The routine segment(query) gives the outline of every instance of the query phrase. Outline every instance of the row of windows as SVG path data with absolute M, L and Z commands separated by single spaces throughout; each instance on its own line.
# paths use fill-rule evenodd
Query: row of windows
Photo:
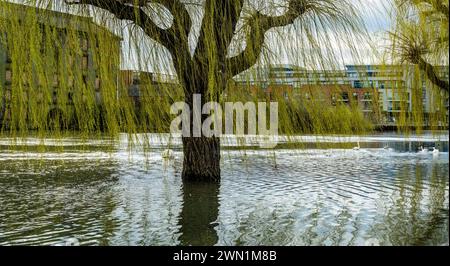
M 353 82 L 353 87 L 358 89 L 363 88 L 376 88 L 385 89 L 400 88 L 405 86 L 405 82 L 403 81 L 377 81 L 379 82 L 373 81 L 364 81 L 358 80 Z
M 401 77 L 403 76 L 403 72 L 401 71 L 381 71 L 379 72 L 347 72 L 347 76 L 351 78 L 370 77 Z
M 5 83 L 8 85 L 10 85 L 12 81 L 12 72 L 11 70 L 7 70 L 5 73 Z M 57 87 L 60 84 L 58 75 L 54 75 L 53 77 L 52 84 L 53 87 Z M 100 89 L 101 83 L 100 79 L 97 76 L 94 81 L 95 90 L 96 89 Z M 67 86 L 69 87 L 73 87 L 74 83 L 74 79 L 73 77 L 67 79 Z M 88 82 L 87 83 L 88 80 L 86 75 L 83 75 L 83 83 L 87 84 Z
M 87 71 L 89 68 L 89 59 L 87 55 L 86 55 L 81 58 L 81 65 L 82 71 Z M 7 69 L 5 72 L 5 81 L 8 85 L 9 84 L 12 82 L 12 72 L 8 65 L 7 65 Z M 73 66 L 75 61 L 73 57 L 69 57 L 69 62 L 68 66 Z M 13 61 L 9 60 L 9 63 L 7 60 L 7 64 L 10 64 Z
M 67 104 L 73 104 L 74 102 L 74 93 L 71 91 L 64 95 L 60 95 L 64 97 L 66 94 L 67 98 L 65 100 Z M 11 91 L 9 90 L 5 90 L 3 96 L 4 101 L 8 102 L 11 101 Z M 59 98 L 56 91 L 53 91 L 52 95 L 51 96 L 51 103 L 53 104 L 57 104 L 59 100 L 57 99 Z M 42 102 L 44 99 L 44 95 L 41 93 L 34 97 L 38 97 L 35 99 L 39 102 Z M 96 100 L 98 101 L 101 96 L 100 96 L 99 92 L 96 92 L 95 95 Z M 27 100 L 29 96 L 27 92 L 24 92 L 24 99 Z
M 269 75 L 269 78 L 295 78 L 314 79 L 318 79 L 339 78 L 345 79 L 346 75 L 342 73 L 335 74 L 337 73 L 307 73 L 299 72 L 301 73 L 291 72 L 274 72 L 276 73 L 271 72 Z
M 352 95 L 351 95 L 353 100 L 358 100 L 361 98 L 361 100 L 372 100 L 372 93 L 368 92 L 367 92 L 363 94 L 362 97 L 359 97 L 358 93 L 352 93 Z M 350 99 L 349 93 L 347 92 L 343 92 L 339 94 L 334 94 L 330 97 L 334 100 L 338 99 L 337 98 L 347 101 Z M 310 94 L 306 92 L 304 95 L 306 99 L 311 99 L 311 95 Z
M 81 65 L 83 70 L 87 70 L 89 67 L 89 55 L 85 53 L 81 59 Z M 68 60 L 67 65 L 70 66 L 74 66 L 75 64 L 75 58 L 71 56 L 67 58 L 69 59 Z M 8 53 L 6 57 L 6 62 L 7 64 L 11 64 L 12 62 L 12 60 Z M 56 57 L 58 57 L 57 54 Z M 58 60 L 58 58 L 55 59 Z
M 294 72 L 272 72 L 269 74 L 269 78 L 308 78 L 312 79 L 325 78 L 323 79 L 330 78 L 356 78 L 379 77 L 393 77 L 402 78 L 403 76 L 401 72 L 382 72 L 378 73 L 376 72 L 358 73 L 354 72 L 346 73 L 316 73 Z

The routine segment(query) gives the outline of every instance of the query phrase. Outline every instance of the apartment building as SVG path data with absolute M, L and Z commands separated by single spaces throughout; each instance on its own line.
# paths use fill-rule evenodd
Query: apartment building
M 49 117 L 63 113 L 67 116 L 73 115 L 68 107 L 73 105 L 74 98 L 81 89 L 88 90 L 97 104 L 101 104 L 102 99 L 101 92 L 103 86 L 117 86 L 120 63 L 121 38 L 105 28 L 98 25 L 90 18 L 38 8 L 20 4 L 0 2 L 0 22 L 3 26 L 0 31 L 0 126 L 8 126 L 14 109 L 12 101 L 12 88 L 19 85 L 24 88 L 24 94 L 37 95 L 32 90 L 41 90 L 41 95 L 36 96 L 44 101 L 50 101 L 42 106 L 48 107 Z M 51 38 L 53 43 L 40 46 L 39 55 L 43 65 L 47 68 L 42 71 L 45 78 L 37 78 L 37 73 L 17 73 L 25 68 L 14 66 L 14 39 L 16 32 L 8 32 L 8 23 L 16 23 L 16 31 L 22 27 L 22 21 L 31 14 L 35 15 L 36 28 L 41 31 L 39 35 L 42 39 L 42 43 Z M 30 58 L 32 46 L 25 46 L 23 53 Z M 78 37 L 78 44 L 74 45 L 74 41 L 67 41 Z M 99 61 L 103 62 L 103 73 L 99 68 Z M 39 64 L 30 59 L 30 64 Z M 54 36 L 47 38 L 50 33 Z M 103 43 L 107 43 L 107 50 L 105 46 Z M 16 57 L 21 56 L 16 52 Z M 25 101 L 29 100 L 25 96 Z
M 387 65 L 346 65 L 343 70 L 310 70 L 293 65 L 273 65 L 265 67 L 256 67 L 237 75 L 234 79 L 237 86 L 250 88 L 254 95 L 258 88 L 262 90 L 267 98 L 271 98 L 271 93 L 278 90 L 278 94 L 283 93 L 286 97 L 290 94 L 295 97 L 300 97 L 307 100 L 325 101 L 332 105 L 341 104 L 357 104 L 365 115 L 376 123 L 385 125 L 395 123 L 396 119 L 403 114 L 405 115 L 413 111 L 413 101 L 419 97 L 425 114 L 436 112 L 436 102 L 437 98 L 431 84 L 424 77 L 420 79 L 422 83 L 420 95 L 418 95 L 414 80 L 413 66 Z M 437 67 L 439 75 L 448 80 L 448 67 Z M 448 110 L 448 97 L 445 105 Z M 447 112 L 447 124 L 448 122 L 448 111 Z

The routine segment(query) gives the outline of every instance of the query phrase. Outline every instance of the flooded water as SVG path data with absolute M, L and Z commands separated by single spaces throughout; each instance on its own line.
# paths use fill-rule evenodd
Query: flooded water
M 178 144 L 174 144 L 175 158 L 165 162 L 161 157 L 162 145 L 145 153 L 135 151 L 130 153 L 123 144 L 108 151 L 100 140 L 91 140 L 81 145 L 77 139 L 48 140 L 46 145 L 65 145 L 65 151 L 37 151 L 38 140 L 27 142 L 21 149 L 8 147 L 8 139 L 0 139 L 0 245 L 411 245 L 449 245 L 449 175 L 448 134 L 436 136 L 410 136 L 386 135 L 346 138 L 329 137 L 319 140 L 332 143 L 348 142 L 349 148 L 336 145 L 325 148 L 316 147 L 314 137 L 305 137 L 307 144 L 304 149 L 280 148 L 273 150 L 263 150 L 250 147 L 245 150 L 237 150 L 230 147 L 222 150 L 222 181 L 220 185 L 199 183 L 185 184 L 181 181 L 182 154 Z M 416 152 L 419 146 L 440 148 L 439 154 Z M 360 141 L 361 150 L 352 150 L 354 140 Z

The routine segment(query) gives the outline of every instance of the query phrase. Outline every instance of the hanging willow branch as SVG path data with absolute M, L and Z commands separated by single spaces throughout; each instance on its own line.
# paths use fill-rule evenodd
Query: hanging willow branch
M 64 129 L 68 129 L 69 117 L 77 121 L 77 129 L 90 133 L 99 131 L 135 133 L 140 132 L 167 132 L 171 120 L 170 105 L 176 101 L 191 102 L 193 93 L 203 94 L 202 100 L 224 101 L 267 100 L 253 95 L 249 89 L 236 85 L 234 78 L 249 68 L 259 71 L 259 66 L 267 66 L 280 61 L 275 55 L 282 53 L 300 67 L 319 69 L 341 68 L 344 63 L 342 59 L 343 50 L 347 49 L 357 62 L 356 42 L 370 41 L 351 0 L 288 0 L 260 1 L 239 0 L 227 1 L 203 0 L 67 0 L 63 1 L 41 0 L 23 0 L 23 5 L 17 5 L 6 14 L 10 19 L 0 22 L 0 30 L 9 32 L 8 45 L 12 60 L 12 84 L 2 92 L 6 99 L 11 94 L 7 109 L 11 109 L 11 119 L 8 114 L 1 117 L 1 121 L 15 121 L 15 128 L 25 132 L 31 118 L 35 129 L 44 131 L 53 127 L 39 126 L 48 119 L 48 112 L 55 108 L 64 118 Z M 306 129 L 319 133 L 334 132 L 360 132 L 370 127 L 359 109 L 348 106 L 335 107 L 319 101 L 309 104 L 302 96 L 291 93 L 288 104 L 283 93 L 272 93 L 270 100 L 280 101 L 280 124 L 283 134 L 294 134 Z M 100 27 L 127 36 L 123 41 L 122 59 L 133 61 L 135 69 L 156 72 L 168 72 L 176 77 L 176 85 L 163 82 L 157 85 L 150 75 L 134 85 L 141 88 L 141 95 L 138 109 L 128 95 L 130 84 L 117 84 L 117 74 L 120 70 L 119 55 L 115 49 L 118 40 L 113 41 L 106 35 L 99 38 Z M 86 52 L 80 46 L 79 34 L 87 37 L 89 45 L 87 65 L 95 73 L 84 73 L 79 62 Z M 65 40 L 55 26 L 59 17 L 67 17 L 67 22 L 78 26 L 68 27 L 68 36 Z M 28 101 L 27 95 L 44 95 L 47 101 Z M 26 10 L 20 20 L 13 18 L 16 8 Z M 54 51 L 46 48 L 45 58 L 40 51 L 40 47 L 55 47 Z M 58 88 L 49 86 L 56 75 Z M 300 126 L 298 120 L 309 121 L 309 126 Z M 94 90 L 93 85 L 94 81 L 101 84 L 100 89 Z M 39 82 L 26 85 L 37 76 Z M 43 33 L 39 27 L 46 28 Z M 9 1 L 0 0 L 2 4 Z
M 449 92 L 449 82 L 438 75 L 436 70 L 431 63 L 433 61 L 442 62 L 443 59 L 447 58 L 447 66 L 448 64 L 449 34 L 448 30 L 449 16 L 449 8 L 447 0 L 398 0 L 396 4 L 397 8 L 397 28 L 395 32 L 389 32 L 394 44 L 394 55 L 398 57 L 402 63 L 407 62 L 407 63 L 417 65 L 426 76 L 429 81 L 444 91 Z

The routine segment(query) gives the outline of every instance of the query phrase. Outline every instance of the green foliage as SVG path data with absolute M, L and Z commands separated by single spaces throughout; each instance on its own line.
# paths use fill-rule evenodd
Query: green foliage
M 230 101 L 262 100 L 260 96 L 251 96 L 247 87 L 224 97 L 226 89 L 237 74 L 254 66 L 265 66 L 280 62 L 280 56 L 307 68 L 334 70 L 342 68 L 342 54 L 349 51 L 357 63 L 359 56 L 356 44 L 370 41 L 353 1 L 310 0 L 268 1 L 138 1 L 80 1 L 85 4 L 64 5 L 61 1 L 35 0 L 22 2 L 40 9 L 26 8 L 0 0 L 1 9 L 0 30 L 2 34 L 1 42 L 11 60 L 6 66 L 12 75 L 10 84 L 1 84 L 1 97 L 6 99 L 6 109 L 1 118 L 2 132 L 17 136 L 26 136 L 32 132 L 42 137 L 51 134 L 59 136 L 68 132 L 78 132 L 85 137 L 104 133 L 114 136 L 121 132 L 132 134 L 143 132 L 166 132 L 173 117 L 169 112 L 172 103 L 186 100 L 194 91 L 206 94 L 208 99 L 219 102 Z M 373 129 L 372 121 L 366 119 L 357 105 L 334 104 L 326 101 L 304 99 L 293 93 L 287 97 L 278 95 L 266 100 L 279 102 L 280 134 L 362 134 Z M 168 73 L 178 76 L 178 85 L 151 81 L 140 85 L 141 96 L 138 103 L 128 95 L 130 83 L 125 82 L 119 72 L 125 61 L 132 61 L 136 69 Z M 413 112 L 414 122 L 424 118 L 417 112 Z M 399 117 L 400 123 L 408 124 L 410 117 Z M 135 59 L 127 53 L 135 50 Z M 53 11 L 60 11 L 73 15 L 64 15 Z M 120 44 L 124 47 L 121 59 Z M 374 106 L 374 115 L 380 111 Z M 120 33 L 118 37 L 110 32 Z
M 418 124 L 418 131 L 421 131 L 421 126 L 425 121 L 431 129 L 438 129 L 448 123 L 448 101 L 449 85 L 448 74 L 449 58 L 448 54 L 449 44 L 449 0 L 394 0 L 393 5 L 395 12 L 393 12 L 393 20 L 395 23 L 391 32 L 389 32 L 391 44 L 390 52 L 393 63 L 405 65 L 408 69 L 408 73 L 412 78 L 411 91 L 413 104 L 412 105 L 411 116 L 402 118 L 403 122 Z M 428 95 L 428 102 L 424 102 L 422 97 L 424 88 L 426 88 Z

